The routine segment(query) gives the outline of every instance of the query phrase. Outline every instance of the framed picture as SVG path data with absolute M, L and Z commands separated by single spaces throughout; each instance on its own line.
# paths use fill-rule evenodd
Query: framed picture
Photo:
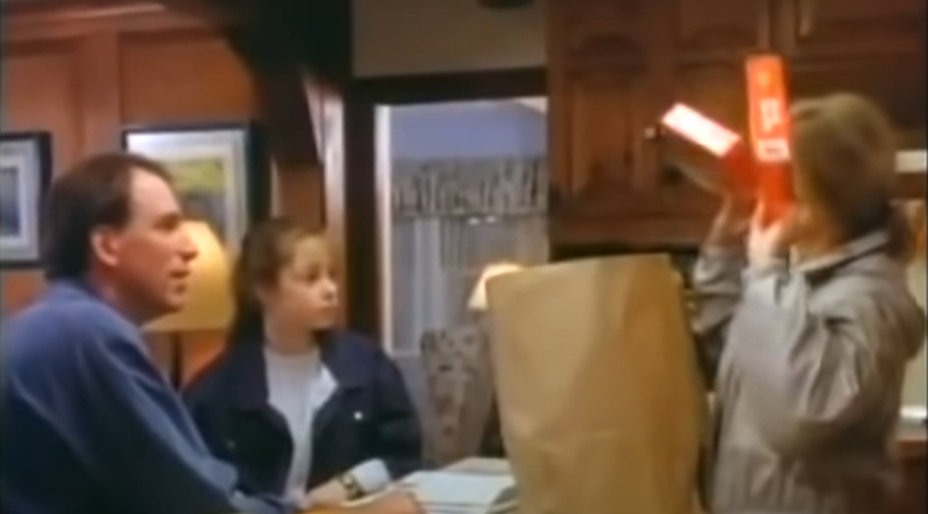
M 51 135 L 44 132 L 25 132 L 21 133 L 3 133 L 0 142 L 0 266 L 5 268 L 34 266 L 40 258 L 40 219 L 41 207 L 52 176 Z
M 123 146 L 127 151 L 145 156 L 164 164 L 172 175 L 187 216 L 208 222 L 230 250 L 235 251 L 249 224 L 268 215 L 270 208 L 270 168 L 258 130 L 251 124 L 215 124 L 179 127 L 129 128 L 123 132 Z

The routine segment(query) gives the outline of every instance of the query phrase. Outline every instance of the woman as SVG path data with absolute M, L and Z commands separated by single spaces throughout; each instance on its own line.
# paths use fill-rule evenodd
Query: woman
M 903 266 L 909 235 L 904 219 L 891 205 L 895 150 L 890 125 L 876 106 L 856 96 L 841 94 L 797 103 L 792 112 L 793 180 L 796 206 L 787 219 L 766 227 L 751 219 L 751 202 L 729 198 L 715 221 L 693 276 L 697 308 L 694 331 L 715 359 L 715 393 L 720 408 L 709 510 L 714 514 L 875 514 L 896 480 L 893 450 L 905 367 L 924 341 L 925 319 L 907 289 Z M 743 228 L 751 229 L 743 246 Z
M 377 345 L 360 335 L 335 329 L 338 318 L 338 292 L 325 239 L 285 219 L 271 219 L 252 228 L 246 236 L 234 272 L 238 308 L 227 348 L 199 374 L 185 392 L 185 400 L 208 445 L 216 455 L 238 467 L 243 489 L 255 493 L 282 494 L 304 506 L 332 506 L 377 491 L 420 466 L 421 442 L 419 423 L 397 367 Z

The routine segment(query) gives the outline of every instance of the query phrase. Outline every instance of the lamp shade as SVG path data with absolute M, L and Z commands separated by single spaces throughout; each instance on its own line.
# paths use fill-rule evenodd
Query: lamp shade
M 207 223 L 199 221 L 186 221 L 184 227 L 198 249 L 198 255 L 192 263 L 191 274 L 188 278 L 188 287 L 186 301 L 181 309 L 156 320 L 145 327 L 149 332 L 175 332 L 205 330 L 226 329 L 229 323 L 233 307 L 230 279 L 230 265 L 225 249 Z
M 468 306 L 471 310 L 479 311 L 483 311 L 487 309 L 486 285 L 489 280 L 495 277 L 503 274 L 521 271 L 524 269 L 521 265 L 510 262 L 491 263 L 485 267 L 469 299 Z

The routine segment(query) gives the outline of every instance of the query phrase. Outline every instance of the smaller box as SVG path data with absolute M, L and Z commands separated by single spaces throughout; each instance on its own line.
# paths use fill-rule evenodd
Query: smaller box
M 720 159 L 722 166 L 723 181 L 727 190 L 733 194 L 753 196 L 756 189 L 755 165 L 749 149 L 740 135 L 686 104 L 677 103 L 668 110 L 660 120 L 661 125 L 684 139 L 707 151 Z

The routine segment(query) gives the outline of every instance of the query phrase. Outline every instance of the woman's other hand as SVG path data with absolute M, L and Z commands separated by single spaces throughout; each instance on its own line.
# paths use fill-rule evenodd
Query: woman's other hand
M 359 508 L 356 514 L 422 514 L 424 512 L 412 493 L 406 491 L 394 490 L 379 497 L 374 501 Z
M 767 222 L 763 206 L 758 204 L 750 221 L 750 229 L 747 241 L 748 260 L 752 269 L 763 271 L 770 269 L 785 262 L 789 257 L 790 248 L 796 241 L 799 233 L 800 217 L 797 211 L 792 211 L 778 220 Z
M 726 248 L 738 246 L 742 244 L 751 224 L 752 214 L 756 203 L 753 198 L 749 198 L 733 195 L 727 195 L 723 197 L 721 206 L 713 222 L 706 242 L 706 246 Z

